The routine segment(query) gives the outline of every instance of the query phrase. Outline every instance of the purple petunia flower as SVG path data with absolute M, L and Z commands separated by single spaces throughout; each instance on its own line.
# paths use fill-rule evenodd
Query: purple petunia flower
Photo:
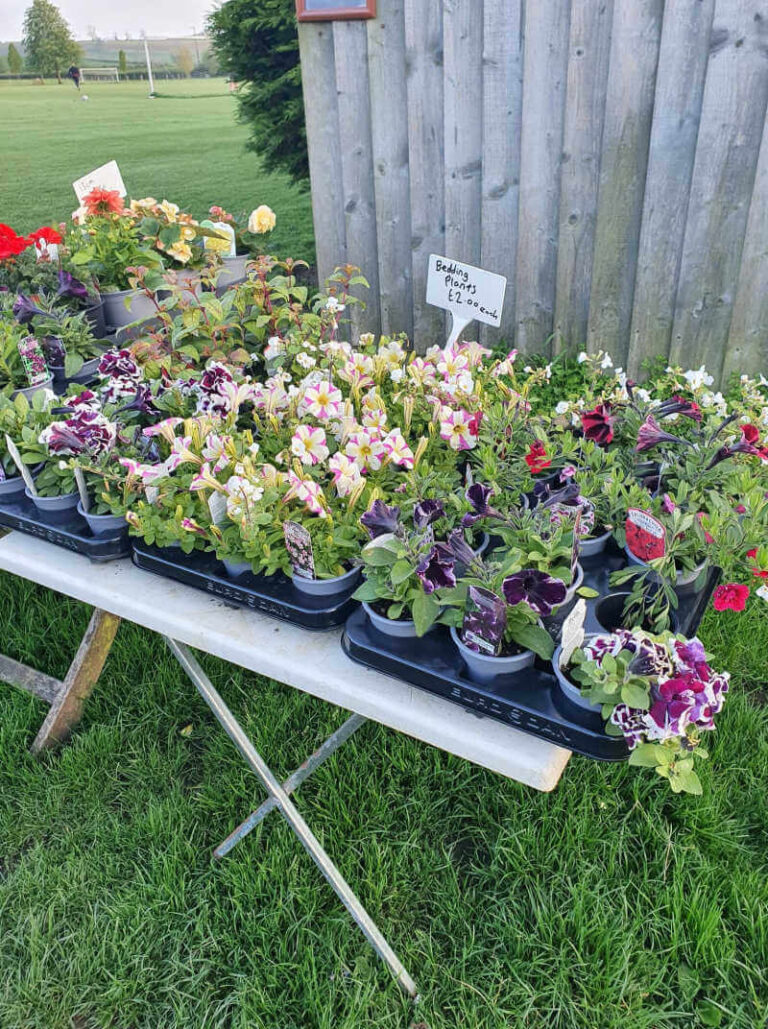
M 63 368 L 66 358 L 66 351 L 62 341 L 59 337 L 51 336 L 43 338 L 42 347 L 48 366 L 52 368 Z
M 445 510 L 441 500 L 425 499 L 415 505 L 413 513 L 413 522 L 415 527 L 420 530 L 425 528 L 437 520 L 445 515 Z
M 59 286 L 56 295 L 59 297 L 67 297 L 80 300 L 88 300 L 95 299 L 85 284 L 73 276 L 70 272 L 60 269 L 58 273 Z
M 71 417 L 62 422 L 53 422 L 40 433 L 39 441 L 46 445 L 50 454 L 62 455 L 77 455 L 87 453 L 95 457 L 111 449 L 116 439 L 116 426 L 98 412 L 88 409 L 81 409 Z
M 140 377 L 140 371 L 129 350 L 121 349 L 108 351 L 101 359 L 98 366 L 99 375 L 112 378 L 136 378 Z
M 389 507 L 382 500 L 376 499 L 368 510 L 361 516 L 360 520 L 372 540 L 386 533 L 392 533 L 396 531 L 399 525 L 400 508 L 396 506 Z
M 435 546 L 416 568 L 416 572 L 422 584 L 425 593 L 430 594 L 441 588 L 452 588 L 457 584 L 453 562 L 446 559 L 446 555 Z
M 644 452 L 651 449 L 664 442 L 675 444 L 683 444 L 687 445 L 687 441 L 678 436 L 668 433 L 660 427 L 652 415 L 649 414 L 638 430 L 638 435 L 637 444 L 635 448 L 636 452 Z
M 13 305 L 12 311 L 14 316 L 19 324 L 27 324 L 31 322 L 34 317 L 41 317 L 55 320 L 59 319 L 38 307 L 30 298 L 20 293 Z
M 466 491 L 466 498 L 473 510 L 462 517 L 462 526 L 470 527 L 483 517 L 502 517 L 499 513 L 490 506 L 489 502 L 494 492 L 492 488 L 478 482 L 471 485 Z
M 449 535 L 447 541 L 436 543 L 435 546 L 444 561 L 452 561 L 466 569 L 476 558 L 475 553 L 466 541 L 463 532 L 459 529 L 454 529 Z
M 502 584 L 502 590 L 507 603 L 512 606 L 525 601 L 534 612 L 543 617 L 550 615 L 555 607 L 563 603 L 567 592 L 565 584 L 561 581 L 535 569 L 527 569 L 507 577 Z

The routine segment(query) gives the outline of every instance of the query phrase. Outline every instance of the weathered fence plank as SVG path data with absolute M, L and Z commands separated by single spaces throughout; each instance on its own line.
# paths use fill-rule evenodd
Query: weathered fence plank
M 686 228 L 670 354 L 673 362 L 694 366 L 706 363 L 715 376 L 721 372 L 738 282 L 740 263 L 768 97 L 768 61 L 766 57 L 768 17 L 757 0 L 717 0 L 716 4 Z
M 321 284 L 336 266 L 346 262 L 346 240 L 343 200 L 337 198 L 342 177 L 333 36 L 332 24 L 304 22 L 299 25 L 298 30 L 309 162 L 313 193 L 313 218 L 318 276 Z
M 482 133 L 482 55 L 483 27 L 481 3 L 468 4 L 465 0 L 443 0 L 444 83 L 445 239 L 445 254 L 473 264 L 479 264 L 481 241 Z
M 406 58 L 412 250 L 412 278 L 414 309 L 414 340 L 421 350 L 432 343 L 444 341 L 445 317 L 442 311 L 425 303 L 428 257 L 431 252 L 443 253 L 445 238 L 444 227 L 443 126 L 443 87 L 442 0 L 404 0 Z
M 637 378 L 644 360 L 658 354 L 668 355 L 669 351 L 690 187 L 695 155 L 714 6 L 714 0 L 667 0 L 664 12 L 656 85 L 654 109 L 638 256 L 628 363 L 628 372 Z
M 554 348 L 556 352 L 571 346 L 581 348 L 586 341 L 594 248 L 601 151 L 613 8 L 613 0 L 572 0 L 571 14 L 559 221 Z
M 768 375 L 768 120 L 764 129 L 742 255 L 739 282 L 731 323 L 723 371 L 724 382 L 732 373 L 757 375 Z
M 638 243 L 640 230 L 663 6 L 663 0 L 615 0 L 603 136 L 595 246 L 587 341 L 589 352 L 607 349 L 621 365 L 626 362 L 631 317 Z
M 503 337 L 511 343 L 514 339 L 515 283 L 516 270 L 523 74 L 523 0 L 509 0 L 506 5 L 485 2 L 483 10 L 482 229 L 480 262 L 483 267 L 507 277 L 508 282 L 501 326 L 497 329 L 484 327 L 481 334 L 485 343 Z
M 353 334 L 368 330 L 379 331 L 380 315 L 377 233 L 372 152 L 371 113 L 367 69 L 367 33 L 365 21 L 334 21 L 333 26 L 343 195 L 345 200 L 346 261 L 362 269 L 371 287 L 364 294 L 357 290 L 367 305 L 364 310 L 358 305 L 350 306 L 349 311 Z
M 549 0 L 549 2 L 527 2 L 525 9 L 524 78 L 522 121 L 518 248 L 519 259 L 516 274 L 516 344 L 525 351 L 545 351 L 553 329 L 556 277 L 560 181 L 568 52 L 570 0 Z
M 403 0 L 390 0 L 381 17 L 367 22 L 368 38 L 368 68 L 370 96 L 376 224 L 378 247 L 378 271 L 381 307 L 381 328 L 384 333 L 406 332 L 411 336 L 413 328 L 410 197 L 407 108 L 405 32 Z

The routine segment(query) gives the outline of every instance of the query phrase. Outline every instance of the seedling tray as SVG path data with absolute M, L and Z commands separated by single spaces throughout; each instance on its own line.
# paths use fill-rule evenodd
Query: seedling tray
M 74 509 L 51 516 L 43 516 L 25 494 L 0 501 L 0 525 L 47 541 L 59 547 L 85 555 L 94 561 L 103 562 L 128 557 L 131 551 L 127 524 L 125 529 L 112 535 L 99 537 L 93 536 L 86 522 Z
M 445 698 L 480 716 L 487 716 L 588 757 L 602 761 L 622 761 L 629 754 L 624 739 L 606 735 L 601 714 L 580 709 L 562 694 L 548 662 L 537 660 L 535 665 L 513 675 L 501 676 L 490 686 L 481 685 L 469 679 L 462 659 L 445 626 L 438 626 L 420 640 L 388 637 L 374 628 L 361 607 L 349 616 L 342 639 L 342 647 L 351 659 Z M 584 584 L 604 596 L 609 592 L 609 575 L 626 564 L 619 551 L 607 550 L 603 554 L 583 559 Z M 712 570 L 703 591 L 681 595 L 677 614 L 679 631 L 691 636 L 698 626 L 718 576 Z M 587 601 L 585 632 L 605 632 L 596 621 L 594 610 L 598 597 Z
M 355 587 L 338 596 L 324 597 L 308 596 L 296 589 L 290 579 L 281 574 L 270 577 L 247 574 L 234 580 L 227 576 L 222 565 L 213 555 L 197 551 L 185 555 L 180 549 L 155 547 L 133 539 L 133 561 L 138 567 L 197 588 L 234 606 L 246 607 L 312 630 L 325 630 L 343 625 L 350 614 L 359 604 L 351 599 Z

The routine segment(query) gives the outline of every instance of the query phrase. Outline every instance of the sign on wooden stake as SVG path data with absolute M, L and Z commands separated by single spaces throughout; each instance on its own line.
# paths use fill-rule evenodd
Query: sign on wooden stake
M 462 331 L 474 320 L 497 327 L 501 324 L 501 318 L 507 281 L 505 277 L 468 264 L 437 255 L 431 254 L 429 259 L 426 302 L 451 312 L 452 328 L 445 348 L 450 348 L 458 339 Z

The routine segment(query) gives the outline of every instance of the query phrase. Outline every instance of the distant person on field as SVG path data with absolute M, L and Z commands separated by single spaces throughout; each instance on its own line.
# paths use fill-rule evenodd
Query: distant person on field
M 71 65 L 67 73 L 68 77 L 72 79 L 79 92 L 81 74 L 80 70 L 76 65 Z

